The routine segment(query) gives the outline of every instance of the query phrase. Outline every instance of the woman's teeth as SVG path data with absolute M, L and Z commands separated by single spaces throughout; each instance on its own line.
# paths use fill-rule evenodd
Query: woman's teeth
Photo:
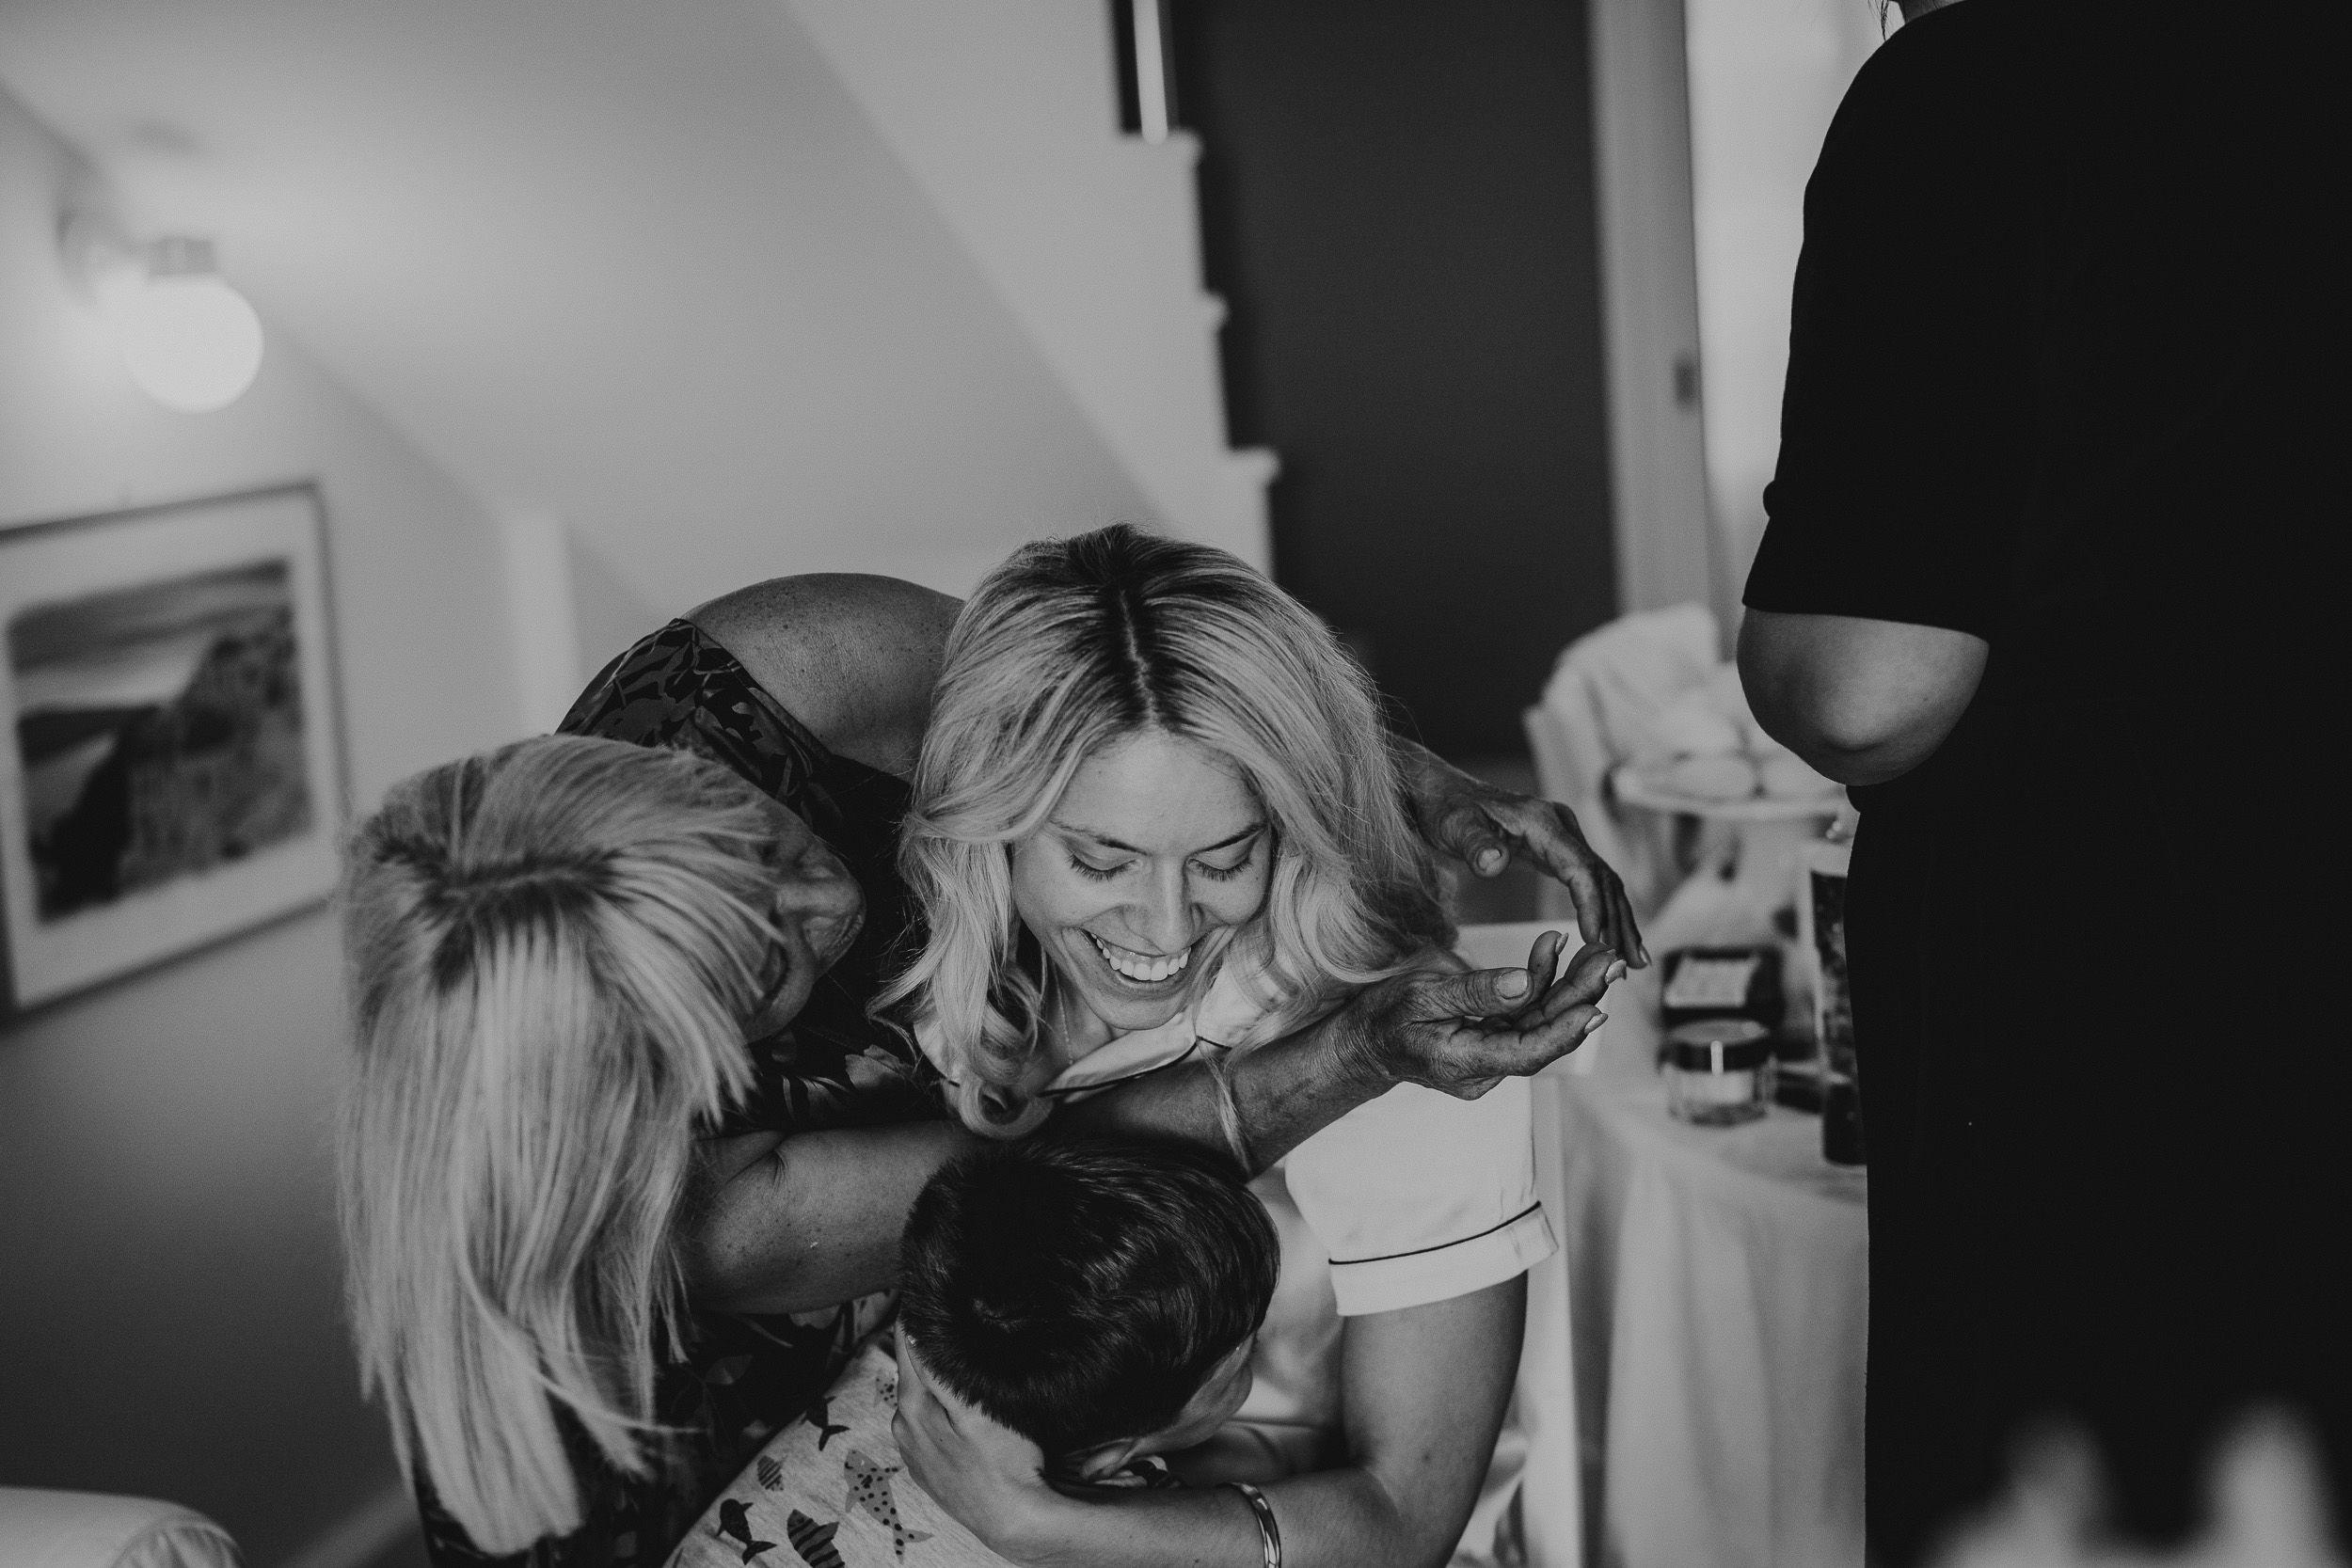
M 1112 969 L 1123 977 L 1145 983 L 1154 983 L 1167 980 L 1183 972 L 1189 963 L 1190 946 L 1172 957 L 1152 958 L 1112 945 L 1088 933 Z

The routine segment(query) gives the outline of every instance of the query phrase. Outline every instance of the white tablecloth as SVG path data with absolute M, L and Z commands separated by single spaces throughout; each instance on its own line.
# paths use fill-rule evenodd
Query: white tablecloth
M 1866 1178 L 1820 1158 L 1818 1118 L 1775 1108 L 1766 1119 L 1735 1129 L 1695 1129 L 1670 1118 L 1652 1062 L 1655 1037 L 1639 981 L 1611 993 L 1612 1022 L 1590 1046 L 1542 1080 L 1559 1118 L 1557 1186 L 1545 1194 L 1565 1246 L 1571 1376 L 1581 1474 L 1554 1483 L 1580 1509 L 1585 1558 L 1598 1568 L 1858 1568 L 1862 1561 L 1862 1391 L 1867 1326 Z M 1536 926 L 1468 927 L 1461 947 L 1481 966 L 1523 961 Z M 1558 1548 L 1534 1559 L 1534 1568 L 1566 1568 L 1574 1560 Z M 1542 1483 L 1531 1454 L 1529 1492 Z

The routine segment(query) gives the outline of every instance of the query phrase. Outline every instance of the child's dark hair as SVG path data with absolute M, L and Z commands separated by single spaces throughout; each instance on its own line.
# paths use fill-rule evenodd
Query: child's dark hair
M 1279 1240 L 1261 1203 L 1215 1154 L 1170 1143 L 1030 1141 L 991 1147 L 954 1161 L 935 1175 L 915 1201 L 903 1236 L 899 1321 L 927 1370 L 954 1395 L 1038 1443 L 1051 1459 L 1169 1426 L 1220 1361 L 1261 1326 L 1279 1272 Z

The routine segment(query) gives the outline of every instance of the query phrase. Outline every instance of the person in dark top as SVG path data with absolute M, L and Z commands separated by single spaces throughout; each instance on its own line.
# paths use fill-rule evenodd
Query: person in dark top
M 889 1312 L 903 1217 L 930 1174 L 973 1141 L 946 1116 L 935 1072 L 906 1034 L 867 1010 L 909 930 L 896 840 L 954 601 L 888 578 L 781 578 L 715 601 L 638 642 L 598 675 L 554 735 L 450 764 L 402 782 L 352 838 L 342 894 L 358 1069 L 340 1143 L 350 1300 L 366 1386 L 385 1402 L 437 1562 L 658 1565 L 770 1433 L 806 1411 Z M 1614 954 L 1597 944 L 1556 981 L 1521 971 L 1405 976 L 1364 990 L 1342 1011 L 1221 1072 L 1180 1067 L 1120 1085 L 1054 1119 L 1056 1130 L 1182 1138 L 1270 1162 L 1351 1108 L 1406 1080 L 1471 1095 L 1497 1075 L 1535 1070 L 1582 1039 Z M 1403 747 L 1423 831 L 1497 869 L 1513 848 L 1566 873 L 1588 929 L 1640 951 L 1622 891 L 1560 808 L 1491 790 Z
M 2276 1402 L 2311 1425 L 2341 1503 L 2352 1457 L 2351 1292 L 2330 1240 L 2351 1185 L 2328 1149 L 2348 1092 L 2341 1019 L 2329 1027 L 2322 924 L 2303 911 L 2321 858 L 2234 832 L 2243 792 L 2325 712 L 2312 593 L 2340 501 L 2321 465 L 2334 448 L 2309 370 L 2332 310 L 2315 267 L 2324 189 L 2305 44 L 2257 8 L 2151 3 L 2096 8 L 2032 0 L 1919 6 L 1851 84 L 1807 189 L 1779 460 L 1740 639 L 1742 676 L 1764 726 L 1852 791 L 1860 811 L 1847 925 L 1872 1194 L 1867 1479 L 1873 1560 L 1911 1564 L 1998 1482 L 2006 1448 L 2046 1419 L 2087 1425 L 2104 1453 L 2120 1528 L 2165 1542 L 2194 1525 L 2202 1461 L 2232 1420 Z M 2307 782 L 2283 767 L 2269 788 L 2291 802 Z

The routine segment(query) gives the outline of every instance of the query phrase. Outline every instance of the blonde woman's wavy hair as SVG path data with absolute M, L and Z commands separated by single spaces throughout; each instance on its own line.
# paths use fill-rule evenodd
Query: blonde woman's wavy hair
M 1268 816 L 1274 861 L 1262 915 L 1194 960 L 1206 982 L 1221 961 L 1244 961 L 1274 1006 L 1253 1036 L 1273 1038 L 1327 1011 L 1341 991 L 1398 973 L 1421 948 L 1451 941 L 1428 853 L 1408 821 L 1392 748 L 1369 678 L 1319 621 L 1289 595 L 1228 552 L 1120 527 L 1025 546 L 982 581 L 951 632 L 901 838 L 900 867 L 928 921 L 927 945 L 876 1005 L 907 1004 L 915 1031 L 942 1048 L 961 1119 L 984 1134 L 1015 1136 L 1041 1120 L 1047 1107 L 1022 1087 L 1038 1053 L 1044 978 L 1022 966 L 1010 873 L 1010 847 L 1039 830 L 1086 758 L 1131 736 L 1158 731 L 1206 747 L 1237 768 Z
M 543 736 L 404 780 L 350 839 L 341 900 L 358 1070 L 344 1106 L 338 1154 L 348 1301 L 365 1390 L 385 1404 L 404 1470 L 423 1476 L 478 1548 L 503 1555 L 580 1525 L 583 1503 L 564 1438 L 584 1438 L 619 1472 L 642 1475 L 661 1458 L 652 1402 L 658 1357 L 679 1336 L 680 1275 L 670 1239 L 699 1122 L 745 1087 L 751 1069 L 740 1037 L 773 955 L 773 823 L 755 788 L 718 765 L 683 753 L 582 737 Z

